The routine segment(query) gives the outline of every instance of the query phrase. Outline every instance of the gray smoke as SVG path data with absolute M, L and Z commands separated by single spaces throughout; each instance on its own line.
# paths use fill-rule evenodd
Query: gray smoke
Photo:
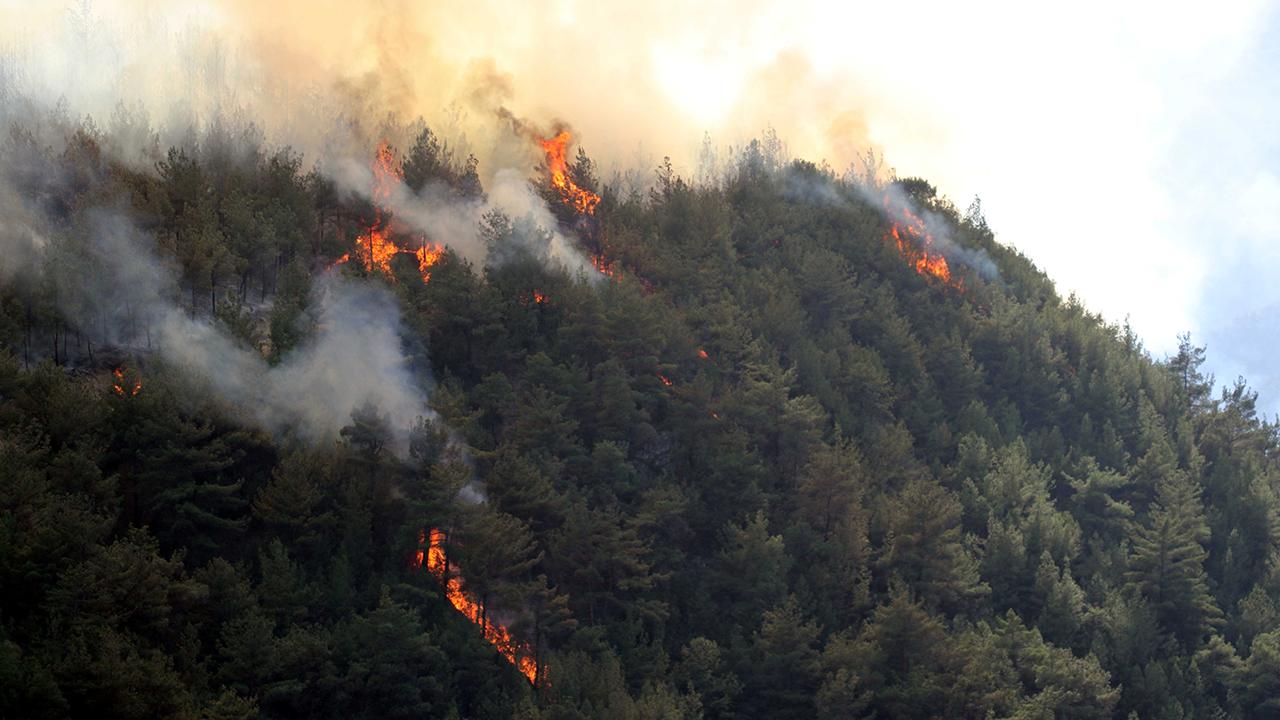
M 417 194 L 402 182 L 392 182 L 387 196 L 377 200 L 398 219 L 433 242 L 444 244 L 479 267 L 492 260 L 479 231 L 486 214 L 497 210 L 511 219 L 525 220 L 550 236 L 549 252 L 544 259 L 551 267 L 596 281 L 599 275 L 570 239 L 560 231 L 558 222 L 530 184 L 528 169 L 506 167 L 496 170 L 486 188 L 486 199 L 482 201 L 460 198 L 443 183 L 429 183 Z M 327 174 L 343 192 L 370 200 L 374 177 L 367 157 L 346 156 L 334 159 Z
M 898 184 L 890 182 L 879 182 L 873 173 L 857 176 L 851 174 L 840 182 L 813 168 L 799 170 L 793 164 L 783 176 L 783 193 L 792 200 L 826 207 L 847 207 L 850 201 L 842 192 L 854 191 L 866 202 L 876 207 L 893 222 L 900 222 L 909 214 L 920 218 L 933 241 L 931 250 L 940 253 L 951 263 L 959 264 L 974 270 L 984 279 L 990 281 L 998 277 L 998 269 L 984 249 L 966 247 L 956 242 L 951 224 L 938 214 L 916 206 Z
M 922 219 L 933 242 L 932 250 L 939 252 L 951 263 L 959 263 L 975 271 L 985 280 L 992 281 L 998 277 L 998 268 L 983 248 L 967 248 L 955 242 L 951 225 L 938 215 L 926 209 L 916 207 L 898 185 L 891 183 L 875 190 L 881 197 L 875 197 L 867 186 L 858 185 L 869 202 L 876 203 L 889 214 L 891 220 L 898 221 L 908 212 Z
M 347 279 L 335 273 L 325 274 L 313 285 L 311 306 L 316 330 L 308 340 L 271 367 L 261 354 L 243 346 L 212 322 L 190 316 L 174 302 L 173 274 L 150 250 L 150 244 L 121 214 L 95 210 L 90 220 L 93 253 L 103 269 L 104 287 L 94 290 L 101 302 L 126 307 L 151 329 L 153 343 L 162 357 L 203 382 L 246 419 L 277 434 L 295 434 L 312 441 L 334 438 L 356 409 L 370 403 L 388 418 L 401 447 L 412 424 L 420 417 L 435 415 L 428 407 L 426 393 L 409 366 L 401 344 L 402 326 L 396 300 L 386 289 L 373 283 Z

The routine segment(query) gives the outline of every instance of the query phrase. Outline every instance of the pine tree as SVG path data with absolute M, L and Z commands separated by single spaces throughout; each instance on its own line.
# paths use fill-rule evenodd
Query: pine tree
M 1242 704 L 1251 717 L 1262 718 L 1280 717 L 1280 631 L 1271 631 L 1255 638 L 1250 654 L 1245 664 L 1241 696 Z
M 764 613 L 759 631 L 754 635 L 749 664 L 740 670 L 744 679 L 743 706 L 750 718 L 811 718 L 815 715 L 814 699 L 821 680 L 819 656 L 817 645 L 820 629 L 815 623 L 806 621 L 794 597 L 790 597 L 780 605 Z
M 884 521 L 887 532 L 877 565 L 883 572 L 904 582 L 925 601 L 936 607 L 961 608 L 989 592 L 989 588 L 979 580 L 976 562 L 964 543 L 960 524 L 961 508 L 957 498 L 932 479 L 919 478 L 908 482 L 902 490 L 887 501 L 884 511 Z
M 1162 627 L 1188 647 L 1195 647 L 1208 630 L 1221 621 L 1221 614 L 1209 592 L 1204 563 L 1208 555 L 1204 546 L 1209 540 L 1209 529 L 1205 520 L 1198 487 L 1185 473 L 1175 472 L 1157 486 L 1157 497 L 1149 518 L 1134 528 L 1132 554 L 1126 580 L 1150 602 Z
M 1212 375 L 1205 376 L 1200 370 L 1206 359 L 1204 346 L 1192 345 L 1190 333 L 1179 335 L 1179 344 L 1177 353 L 1167 361 L 1167 369 L 1174 382 L 1182 411 L 1194 416 L 1199 415 L 1211 408 L 1211 396 L 1214 380 Z

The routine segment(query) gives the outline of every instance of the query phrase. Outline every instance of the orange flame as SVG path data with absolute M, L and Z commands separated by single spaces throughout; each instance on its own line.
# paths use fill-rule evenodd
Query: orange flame
M 603 253 L 590 255 L 590 261 L 595 269 L 602 274 L 608 277 L 615 277 L 615 271 L 613 268 L 613 263 L 608 260 Z
M 658 379 L 661 381 L 664 386 L 670 387 L 674 384 L 669 378 L 662 374 L 657 374 Z
M 426 537 L 425 534 L 425 530 L 420 529 L 418 536 L 418 548 L 415 553 L 411 565 L 413 569 L 419 569 L 423 566 L 424 558 L 424 549 Z
M 699 348 L 697 352 L 699 358 L 704 360 L 709 359 L 709 355 L 705 349 Z
M 444 254 L 445 250 L 444 246 L 433 243 L 425 243 L 414 252 L 417 259 L 420 273 L 424 283 L 429 282 L 431 277 L 430 269 L 440 261 Z
M 113 370 L 114 381 L 112 387 L 114 392 L 120 396 L 134 396 L 138 395 L 142 387 L 142 383 L 140 379 L 135 380 L 135 381 L 130 389 L 124 373 L 121 369 L 117 368 Z
M 373 179 L 371 194 L 376 216 L 367 230 L 355 239 L 355 254 L 367 272 L 373 272 L 375 268 L 390 279 L 394 279 L 391 266 L 392 259 L 399 254 L 411 254 L 415 256 L 424 283 L 429 282 L 431 277 L 430 268 L 437 264 L 444 255 L 445 249 L 443 245 L 428 242 L 422 239 L 416 251 L 399 245 L 390 237 L 389 224 L 383 217 L 383 207 L 390 199 L 395 187 L 403 178 L 403 169 L 389 145 L 384 141 L 378 147 L 372 167 Z M 352 258 L 348 252 L 333 262 L 330 268 L 344 264 Z
M 887 236 L 893 239 L 900 254 L 920 275 L 933 277 L 958 289 L 964 288 L 959 277 L 953 277 L 946 259 L 941 253 L 934 249 L 934 239 L 923 219 L 904 204 L 899 204 L 896 209 L 902 221 L 895 220 Z M 884 207 L 891 217 L 894 213 L 894 205 L 887 194 L 884 199 Z
M 592 215 L 601 199 L 598 195 L 577 185 L 570 176 L 567 161 L 567 151 L 573 135 L 567 130 L 562 130 L 550 139 L 537 139 L 546 157 L 546 166 L 551 175 L 551 183 L 559 192 L 565 204 L 571 206 L 580 214 Z
M 429 544 L 426 550 L 426 567 L 444 586 L 446 596 L 455 609 L 481 628 L 485 639 L 492 645 L 532 683 L 537 684 L 538 668 L 529 646 L 516 640 L 505 626 L 495 622 L 486 616 L 484 606 L 464 590 L 464 581 L 455 568 L 451 569 L 444 551 L 445 532 L 434 528 L 429 533 Z M 421 567 L 422 550 L 419 549 L 417 556 Z M 420 532 L 420 547 L 424 535 Z

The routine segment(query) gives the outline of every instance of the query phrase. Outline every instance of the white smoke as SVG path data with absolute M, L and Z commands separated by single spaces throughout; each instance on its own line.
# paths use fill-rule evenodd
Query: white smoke
M 990 281 L 998 278 L 999 270 L 984 249 L 966 247 L 956 242 L 953 236 L 954 230 L 946 219 L 927 209 L 918 207 L 897 183 L 879 180 L 873 170 L 860 175 L 851 173 L 842 180 L 837 180 L 813 167 L 805 169 L 792 165 L 783 175 L 783 195 L 794 201 L 835 208 L 845 208 L 851 205 L 849 194 L 855 193 L 866 203 L 875 207 L 893 222 L 900 222 L 909 214 L 921 218 L 932 241 L 930 251 L 940 253 L 950 262 L 965 266 L 975 271 L 984 279 Z
M 897 184 L 891 183 L 877 190 L 882 197 L 875 198 L 868 187 L 859 185 L 868 201 L 877 204 L 885 210 L 893 221 L 899 221 L 907 211 L 923 219 L 926 230 L 933 242 L 930 250 L 941 253 L 949 262 L 963 265 L 975 271 L 984 279 L 990 281 L 998 278 L 999 270 L 984 249 L 964 247 L 954 240 L 952 226 L 934 212 L 916 206 Z
M 489 212 L 498 211 L 512 219 L 527 219 L 550 236 L 549 261 L 552 266 L 573 275 L 581 275 L 594 280 L 598 275 L 570 238 L 561 232 L 558 221 L 530 184 L 528 171 L 513 167 L 497 169 L 486 188 L 485 201 L 459 198 L 449 187 L 437 182 L 429 183 L 417 194 L 401 181 L 390 182 L 386 196 L 375 199 L 400 221 L 426 236 L 428 240 L 448 246 L 461 256 L 481 267 L 489 261 L 488 250 L 480 234 L 482 220 Z M 373 173 L 367 160 L 345 157 L 337 159 L 328 175 L 342 191 L 373 201 L 371 189 L 374 185 Z
M 339 429 L 348 424 L 354 410 L 372 404 L 389 422 L 401 452 L 410 429 L 418 418 L 436 416 L 427 405 L 426 391 L 410 367 L 401 344 L 402 326 L 396 300 L 386 289 L 373 283 L 347 279 L 333 272 L 320 277 L 313 286 L 311 303 L 316 332 L 273 367 L 257 352 L 243 346 L 212 322 L 190 316 L 173 301 L 172 272 L 150 250 L 148 241 L 118 213 L 91 212 L 92 251 L 103 270 L 104 286 L 98 290 L 97 302 L 123 304 L 149 328 L 156 349 L 164 360 L 207 385 L 218 397 L 247 420 L 278 434 L 296 435 L 312 442 L 335 438 Z

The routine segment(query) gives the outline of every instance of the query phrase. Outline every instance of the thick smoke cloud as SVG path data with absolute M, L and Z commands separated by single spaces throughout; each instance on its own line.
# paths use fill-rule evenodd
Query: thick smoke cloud
M 430 379 L 410 366 L 402 347 L 400 314 L 393 295 L 378 285 L 328 274 L 314 283 L 306 320 L 315 327 L 308 341 L 271 367 L 259 352 L 234 339 L 213 318 L 192 316 L 179 303 L 177 269 L 155 252 L 155 241 L 133 225 L 127 210 L 106 203 L 72 217 L 59 203 L 69 195 L 70 178 L 58 176 L 58 164 L 47 160 L 73 148 L 64 144 L 67 127 L 58 127 L 57 116 L 9 109 L 0 118 L 49 136 L 47 147 L 38 137 L 6 138 L 0 165 L 0 282 L 51 298 L 79 339 L 74 359 L 64 346 L 66 360 L 118 361 L 131 354 L 162 359 L 166 364 L 182 367 L 182 375 L 211 389 L 222 404 L 245 420 L 276 433 L 315 442 L 335 438 L 357 408 L 372 404 L 390 421 L 397 450 L 404 450 L 409 429 L 419 417 L 432 416 L 424 386 Z
M 335 437 L 357 409 L 370 404 L 387 417 L 402 447 L 410 427 L 419 417 L 432 416 L 421 381 L 409 366 L 401 342 L 402 330 L 399 311 L 393 296 L 382 287 L 329 273 L 314 284 L 312 301 L 315 331 L 307 342 L 271 367 L 259 353 L 241 345 L 214 323 L 191 316 L 173 302 L 172 272 L 149 250 L 149 242 L 119 214 L 97 211 L 90 214 L 91 249 L 104 270 L 104 284 L 92 290 L 92 303 L 114 314 L 106 325 L 117 328 L 145 327 L 156 353 L 212 389 L 221 400 L 249 420 L 275 433 L 297 435 L 313 442 Z M 137 341 L 136 330 L 128 338 Z
M 336 135 L 377 136 L 388 122 L 422 117 L 456 149 L 476 151 L 486 183 L 502 168 L 522 167 L 527 148 L 502 142 L 511 129 L 493 110 L 500 106 L 517 116 L 543 123 L 569 118 L 604 169 L 626 170 L 637 158 L 647 158 L 647 172 L 663 154 L 686 172 L 694 167 L 705 133 L 721 144 L 738 144 L 773 126 L 797 151 L 843 165 L 868 142 L 869 108 L 886 106 L 848 74 L 830 74 L 777 38 L 767 51 L 750 51 L 781 24 L 761 3 L 708 6 L 696 10 L 667 2 L 641 8 L 610 8 L 596 3 L 474 3 L 465 6 L 393 1 L 281 0 L 269 4 L 249 0 L 212 0 L 200 4 L 155 2 L 154 0 L 93 0 L 8 8 L 0 2 L 0 41 L 12 48 L 3 64 L 30 93 L 52 99 L 63 96 L 75 114 L 90 113 L 104 123 L 122 100 L 165 132 L 160 145 L 174 144 L 190 126 L 203 127 L 215 116 L 239 114 L 258 123 L 269 143 L 290 145 L 316 158 L 336 148 L 351 150 L 336 136 L 332 118 L 343 118 Z M 698 27 L 715 24 L 714 43 Z
M 315 284 L 307 318 L 314 327 L 308 342 L 272 366 L 212 320 L 191 315 L 178 304 L 177 271 L 153 251 L 154 242 L 130 223 L 127 212 L 104 207 L 85 214 L 87 227 L 58 229 L 59 242 L 46 243 L 44 230 L 60 223 L 44 200 L 67 194 L 50 159 L 68 150 L 68 137 L 81 123 L 101 128 L 101 149 L 114 160 L 151 173 L 169 145 L 197 148 L 238 163 L 267 147 L 289 145 L 303 152 L 304 162 L 325 174 L 344 192 L 373 200 L 370 155 L 380 141 L 408 148 L 422 125 L 407 119 L 415 96 L 407 74 L 389 66 L 386 53 L 367 74 L 306 82 L 305 73 L 286 82 L 281 59 L 271 54 L 244 56 L 237 49 L 267 47 L 218 33 L 219 17 L 174 13 L 163 5 L 83 3 L 62 12 L 19 12 L 17 25 L 42 22 L 46 30 L 0 59 L 0 128 L 21 128 L 21 142 L 8 138 L 0 168 L 0 282 L 48 283 L 55 288 L 60 309 L 97 349 L 157 354 L 207 385 L 229 407 L 263 428 L 315 441 L 334 437 L 356 409 L 371 404 L 388 417 L 401 442 L 416 418 L 430 414 L 422 375 L 411 370 L 401 347 L 400 315 L 392 294 L 374 285 L 327 275 Z M 479 224 L 488 212 L 499 211 L 527 226 L 542 228 L 549 241 L 549 261 L 573 273 L 595 276 L 527 180 L 541 158 L 529 138 L 506 129 L 487 138 L 491 166 L 483 202 L 464 199 L 434 183 L 415 193 L 399 182 L 379 201 L 399 222 L 481 265 L 488 259 Z M 456 108 L 431 127 L 448 141 L 455 157 L 473 151 Z M 414 52 L 410 46 L 393 44 L 401 61 Z

